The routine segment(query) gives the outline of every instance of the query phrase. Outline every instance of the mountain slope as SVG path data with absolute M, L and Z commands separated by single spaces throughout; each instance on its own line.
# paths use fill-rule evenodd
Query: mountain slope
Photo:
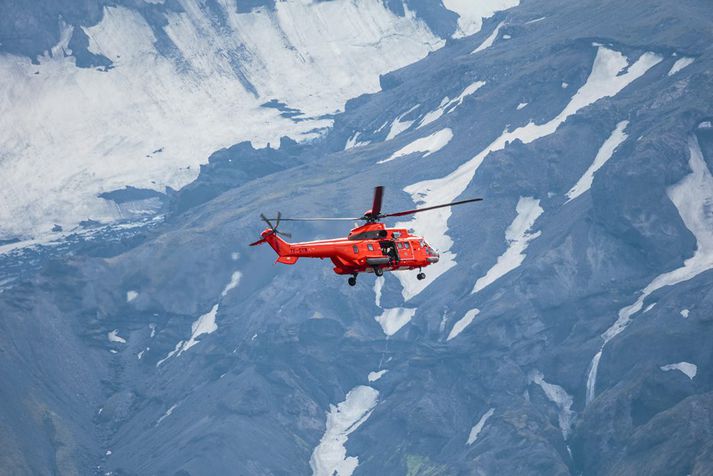
M 379 91 L 347 102 L 327 134 L 313 143 L 282 142 L 279 150 L 258 151 L 245 144 L 216 152 L 193 184 L 169 198 L 166 218 L 120 246 L 108 238 L 88 239 L 56 252 L 37 247 L 3 258 L 14 265 L 40 260 L 42 270 L 13 278 L 0 295 L 3 316 L 0 348 L 10 365 L 2 369 L 4 410 L 2 466 L 28 472 L 112 470 L 115 474 L 332 474 L 514 474 L 708 474 L 711 470 L 711 308 L 713 276 L 710 254 L 713 153 L 710 8 L 702 2 L 552 2 L 527 2 L 484 22 L 481 32 L 453 40 L 417 62 L 381 77 Z M 374 184 L 386 185 L 385 209 L 397 210 L 459 197 L 484 196 L 482 204 L 452 208 L 407 223 L 442 251 L 442 267 L 429 267 L 422 286 L 403 276 L 360 276 L 357 287 L 348 287 L 324 262 L 304 260 L 292 267 L 272 265 L 272 249 L 246 247 L 260 230 L 257 213 L 280 210 L 286 215 L 345 215 L 365 210 Z M 286 228 L 298 241 L 345 234 L 339 223 L 295 223 Z M 30 434 L 52 435 L 34 446 Z M 14 419 L 21 410 L 35 417 Z

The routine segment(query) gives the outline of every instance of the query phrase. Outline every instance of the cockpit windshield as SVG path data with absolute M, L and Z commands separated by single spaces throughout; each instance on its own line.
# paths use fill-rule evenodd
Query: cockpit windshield
M 430 245 L 424 241 L 426 240 L 421 240 L 420 243 L 421 247 L 426 250 L 427 255 L 432 256 L 438 256 L 438 253 L 430 247 Z

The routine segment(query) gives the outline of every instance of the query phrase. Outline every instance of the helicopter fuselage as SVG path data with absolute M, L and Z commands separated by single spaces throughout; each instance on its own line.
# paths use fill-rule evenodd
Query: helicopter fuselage
M 380 276 L 384 271 L 411 270 L 423 268 L 439 261 L 439 256 L 421 237 L 409 234 L 408 230 L 400 228 L 386 228 L 382 222 L 365 224 L 352 230 L 346 238 L 290 243 L 283 240 L 269 228 L 262 232 L 261 236 L 278 254 L 277 262 L 291 265 L 301 258 L 311 258 L 330 259 L 334 265 L 334 273 L 341 275 L 354 275 L 365 272 L 373 272 Z

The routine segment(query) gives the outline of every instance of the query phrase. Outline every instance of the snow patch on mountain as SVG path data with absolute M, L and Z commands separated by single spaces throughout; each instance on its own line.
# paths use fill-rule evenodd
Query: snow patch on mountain
M 689 309 L 683 309 L 680 311 L 680 315 L 684 318 L 687 319 L 689 315 L 690 312 Z
M 111 69 L 76 68 L 73 58 L 60 53 L 40 58 L 40 65 L 33 65 L 29 59 L 0 54 L 0 81 L 5 87 L 0 99 L 0 147 L 3 151 L 3 172 L 0 176 L 0 235 L 29 236 L 52 228 L 56 222 L 68 229 L 88 218 L 107 223 L 122 216 L 116 205 L 96 195 L 129 185 L 163 192 L 166 185 L 176 189 L 195 179 L 200 167 L 212 152 L 248 139 L 257 147 L 278 143 L 285 134 L 297 140 L 312 140 L 333 123 L 322 115 L 342 110 L 347 99 L 380 90 L 379 75 L 417 61 L 445 43 L 407 8 L 403 16 L 396 15 L 379 0 L 314 2 L 295 0 L 276 2 L 274 11 L 259 9 L 240 14 L 233 0 L 214 2 L 222 22 L 214 22 L 214 14 L 195 0 L 182 1 L 182 11 L 167 13 L 167 24 L 161 27 L 175 48 L 171 55 L 161 55 L 153 29 L 139 12 L 119 6 L 106 6 L 101 23 L 84 29 L 92 52 L 106 56 L 114 63 Z M 260 106 L 274 98 L 304 113 L 299 122 L 282 116 L 277 110 Z M 68 29 L 56 49 L 65 50 L 70 33 Z M 161 154 L 150 153 L 163 148 Z
M 374 318 L 382 328 L 383 332 L 388 336 L 392 336 L 410 321 L 415 314 L 416 308 L 390 308 L 388 309 L 382 309 L 382 313 Z M 377 277 L 374 283 L 375 303 L 377 307 L 381 308 L 382 289 L 385 281 L 385 277 Z
M 672 76 L 684 68 L 692 64 L 695 59 L 690 57 L 682 57 L 675 62 L 672 66 L 668 73 L 668 76 Z
M 625 120 L 618 123 L 614 130 L 600 148 L 597 153 L 593 162 L 573 187 L 567 192 L 568 202 L 578 197 L 590 189 L 593 181 L 594 174 L 610 159 L 617 148 L 626 140 L 628 135 L 624 132 L 630 122 Z
M 129 290 L 128 292 L 127 290 L 126 299 L 127 303 L 129 303 L 135 300 L 138 296 L 138 292 L 134 290 Z
M 360 132 L 355 132 L 346 142 L 344 150 L 348 150 L 353 148 L 362 147 L 369 144 L 371 142 L 369 141 L 364 141 L 362 142 L 358 140 L 361 134 Z
M 385 278 L 381 277 L 377 277 L 374 283 L 375 303 L 377 307 L 381 307 L 381 305 L 382 289 L 384 284 Z
M 496 12 L 508 9 L 519 5 L 519 0 L 482 0 L 478 1 L 466 0 L 443 0 L 443 6 L 459 15 L 458 28 L 452 36 L 455 38 L 459 38 L 472 35 L 481 30 L 483 19 L 493 16 Z
M 475 81 L 466 87 L 458 96 L 453 99 L 451 99 L 447 96 L 442 100 L 438 108 L 429 112 L 421 119 L 417 128 L 423 127 L 437 120 L 445 114 L 453 111 L 461 105 L 465 98 L 475 93 L 479 89 L 486 84 L 484 81 Z
M 419 107 L 420 105 L 417 104 L 405 112 L 400 115 L 391 123 L 389 131 L 385 139 L 387 141 L 392 139 L 397 136 L 402 132 L 408 129 L 415 121 L 413 120 L 402 120 L 403 116 L 404 117 Z
M 471 324 L 475 317 L 480 313 L 480 309 L 472 309 L 467 311 L 465 315 L 459 320 L 454 324 L 447 338 L 447 342 L 459 335 L 467 326 Z
M 597 52 L 590 74 L 585 83 L 574 95 L 562 111 L 554 118 L 543 124 L 529 123 L 512 131 L 507 129 L 486 148 L 454 171 L 444 177 L 420 182 L 405 187 L 404 191 L 410 194 L 415 203 L 423 207 L 452 202 L 465 191 L 485 158 L 491 153 L 504 149 L 508 143 L 517 140 L 527 144 L 554 133 L 560 125 L 577 112 L 603 98 L 614 96 L 632 82 L 642 76 L 651 68 L 663 60 L 660 55 L 648 52 L 643 54 L 631 65 L 622 53 L 603 46 L 597 46 Z M 402 293 L 405 300 L 411 299 L 441 275 L 456 265 L 456 254 L 450 251 L 453 241 L 447 234 L 449 218 L 451 214 L 450 206 L 428 213 L 428 218 L 417 214 L 411 221 L 398 223 L 396 226 L 414 230 L 432 240 L 432 244 L 440 253 L 440 261 L 429 267 L 430 279 L 419 281 L 408 272 L 397 275 L 403 287 Z
M 346 447 L 348 436 L 361 426 L 369 417 L 373 411 L 378 401 L 379 392 L 370 386 L 357 386 L 348 392 L 345 400 L 337 405 L 330 405 L 330 409 L 327 413 L 326 429 L 318 445 L 313 451 L 310 460 L 310 465 L 314 476 L 333 476 L 336 472 L 337 476 L 351 476 L 358 465 L 358 457 L 352 456 L 347 456 Z
M 493 31 L 476 49 L 470 53 L 473 54 L 480 52 L 491 47 L 494 43 L 498 35 L 500 30 L 504 24 L 504 22 L 500 22 Z
M 166 412 L 157 420 L 156 425 L 157 426 L 164 420 L 168 417 L 172 415 L 172 414 L 175 410 L 177 408 L 178 404 L 174 404 L 166 410 Z
M 379 371 L 373 371 L 368 374 L 368 381 L 370 382 L 374 382 L 380 379 L 384 374 L 388 372 L 387 368 Z
M 486 274 L 476 281 L 472 293 L 478 292 L 498 279 L 521 265 L 525 258 L 525 253 L 530 241 L 540 236 L 541 232 L 529 233 L 537 218 L 545 211 L 539 205 L 540 201 L 531 197 L 520 197 L 516 209 L 517 215 L 505 232 L 505 238 L 508 246 L 505 252 L 497 258 L 496 264 L 489 269 Z
M 404 156 L 419 152 L 423 153 L 423 157 L 427 157 L 432 154 L 440 150 L 448 144 L 453 137 L 453 132 L 449 127 L 435 132 L 428 136 L 417 139 L 395 152 L 388 158 L 377 162 L 377 164 L 383 164 Z
M 215 332 L 218 328 L 216 321 L 216 317 L 219 306 L 219 304 L 215 304 L 208 313 L 201 315 L 197 320 L 192 323 L 192 332 L 189 339 L 178 352 L 178 357 L 184 352 L 188 350 L 199 342 L 197 338 L 205 334 L 209 334 Z
M 689 166 L 692 172 L 676 184 L 668 188 L 666 192 L 678 211 L 685 226 L 696 238 L 696 248 L 692 256 L 684 261 L 683 266 L 658 276 L 643 289 L 634 303 L 623 308 L 619 311 L 617 320 L 601 335 L 603 343 L 592 361 L 587 381 L 587 403 L 594 398 L 599 361 L 605 346 L 608 342 L 626 329 L 633 315 L 641 310 L 645 299 L 660 288 L 677 284 L 691 279 L 704 272 L 713 268 L 713 177 L 704 160 L 697 139 L 693 136 L 689 140 Z
M 120 343 L 125 344 L 126 340 L 120 336 L 118 334 L 118 330 L 114 329 L 107 334 L 107 337 L 110 342 L 116 343 Z
M 697 365 L 687 362 L 680 362 L 666 365 L 660 367 L 661 370 L 664 371 L 678 370 L 686 375 L 691 380 L 696 376 L 697 372 Z
M 238 286 L 242 278 L 242 272 L 236 271 L 232 273 L 229 283 L 225 287 L 221 293 L 221 297 L 226 297 L 229 292 L 234 289 Z
M 530 381 L 540 387 L 543 391 L 548 399 L 556 405 L 559 411 L 558 422 L 564 439 L 566 440 L 570 432 L 574 416 L 574 413 L 571 408 L 573 404 L 573 397 L 562 387 L 545 381 L 543 374 L 540 371 L 536 370 L 530 374 Z
M 482 415 L 478 422 L 473 426 L 469 434 L 467 441 L 467 445 L 471 445 L 476 442 L 477 439 L 483 429 L 485 424 L 488 420 L 493 415 L 495 410 L 494 408 L 490 408 L 486 413 Z
M 226 297 L 228 293 L 239 285 L 242 275 L 241 271 L 236 271 L 231 275 L 231 279 L 221 292 L 218 302 L 206 313 L 200 316 L 197 320 L 192 323 L 191 330 L 191 335 L 187 341 L 179 341 L 174 349 L 164 358 L 157 362 L 156 367 L 158 367 L 167 360 L 175 355 L 178 357 L 184 352 L 188 350 L 201 341 L 198 338 L 206 334 L 210 334 L 216 331 L 218 327 L 216 319 L 222 298 Z
M 412 319 L 416 312 L 416 308 L 391 308 L 383 310 L 382 314 L 376 317 L 376 321 L 380 324 L 384 333 L 388 336 L 392 336 L 408 323 Z

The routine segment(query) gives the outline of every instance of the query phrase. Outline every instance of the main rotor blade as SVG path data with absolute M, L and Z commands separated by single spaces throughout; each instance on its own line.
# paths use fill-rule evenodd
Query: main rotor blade
M 383 186 L 377 186 L 374 190 L 373 205 L 372 203 L 371 214 L 378 217 L 381 211 L 384 188 Z
M 299 217 L 297 218 L 281 218 L 282 221 L 355 221 L 362 220 L 364 217 L 356 217 L 352 218 L 342 217 Z
M 453 202 L 451 203 L 438 205 L 430 207 L 414 209 L 405 211 L 388 214 L 380 215 L 379 218 L 391 217 L 395 217 L 407 215 L 430 210 L 457 205 L 474 202 L 482 201 L 482 198 L 474 198 L 476 199 L 471 199 Z

